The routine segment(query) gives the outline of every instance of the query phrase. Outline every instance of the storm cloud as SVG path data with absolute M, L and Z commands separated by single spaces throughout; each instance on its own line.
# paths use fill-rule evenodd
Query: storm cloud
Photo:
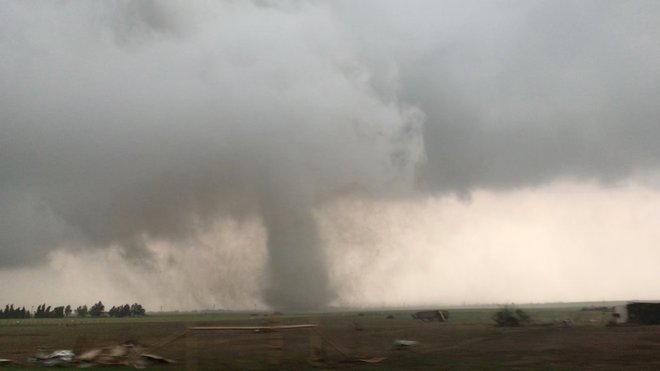
M 660 109 L 657 103 L 660 75 L 655 67 L 660 60 L 659 30 L 651 21 L 660 11 L 656 2 L 558 2 L 506 2 L 480 3 L 458 14 L 461 24 L 452 29 L 452 35 L 402 65 L 402 99 L 421 106 L 427 117 L 424 141 L 429 162 L 424 177 L 435 188 L 463 193 L 480 188 L 507 188 L 539 185 L 559 179 L 596 180 L 608 183 L 623 179 L 639 171 L 657 168 L 660 152 L 656 144 L 660 138 Z
M 562 179 L 616 182 L 641 172 L 657 170 L 659 159 L 660 29 L 653 20 L 660 14 L 658 2 L 551 1 L 439 2 L 231 2 L 117 1 L 100 3 L 15 1 L 6 4 L 0 18 L 0 267 L 32 266 L 49 260 L 53 251 L 114 247 L 128 260 L 148 266 L 151 242 L 165 241 L 182 247 L 224 217 L 240 222 L 258 219 L 264 226 L 268 258 L 263 293 L 266 302 L 276 308 L 316 309 L 327 305 L 337 294 L 329 279 L 323 242 L 314 212 L 346 196 L 373 199 L 413 199 L 422 195 L 468 194 L 478 189 L 508 189 L 537 186 Z
M 346 188 L 379 193 L 408 182 L 421 157 L 421 115 L 416 109 L 379 99 L 363 78 L 367 73 L 350 51 L 350 42 L 335 34 L 328 8 L 302 4 L 271 8 L 247 4 L 222 4 L 212 16 L 194 8 L 182 20 L 176 3 L 119 2 L 100 4 L 64 3 L 58 4 L 13 3 L 5 19 L 3 71 L 3 131 L 0 153 L 2 172 L 3 228 L 1 258 L 2 265 L 29 264 L 48 257 L 48 252 L 56 248 L 117 246 L 128 259 L 149 262 L 147 244 L 152 240 L 185 241 L 204 231 L 222 215 L 240 219 L 259 215 L 267 230 L 270 278 L 265 288 L 276 307 L 316 308 L 325 305 L 332 291 L 325 277 L 323 256 L 312 216 L 313 206 Z M 286 300 L 285 289 L 296 293 Z

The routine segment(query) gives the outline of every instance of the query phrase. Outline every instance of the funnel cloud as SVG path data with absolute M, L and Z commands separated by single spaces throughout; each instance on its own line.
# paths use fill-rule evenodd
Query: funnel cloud
M 468 196 L 479 190 L 507 191 L 539 187 L 559 181 L 596 182 L 602 186 L 657 172 L 660 161 L 660 107 L 657 103 L 660 90 L 660 26 L 656 25 L 660 7 L 655 1 L 602 2 L 594 1 L 304 2 L 116 1 L 98 3 L 15 1 L 5 3 L 0 22 L 0 270 L 31 269 L 47 264 L 61 253 L 115 251 L 135 269 L 168 269 L 154 263 L 158 244 L 165 243 L 183 251 L 222 221 L 262 225 L 264 234 L 253 242 L 266 246 L 264 276 L 236 278 L 259 280 L 261 301 L 268 307 L 289 310 L 324 309 L 343 294 L 332 276 L 318 213 L 348 199 L 372 202 L 410 202 L 429 197 Z M 218 269 L 242 262 L 218 261 Z

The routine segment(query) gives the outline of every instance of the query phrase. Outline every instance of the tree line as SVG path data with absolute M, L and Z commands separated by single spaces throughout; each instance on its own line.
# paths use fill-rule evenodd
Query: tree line
M 12 304 L 6 305 L 4 310 L 0 309 L 0 319 L 42 318 L 63 318 L 72 316 L 74 311 L 70 305 L 53 307 L 45 304 L 38 305 L 36 310 L 32 313 L 24 307 L 16 307 Z M 74 310 L 77 317 L 99 317 L 103 316 L 118 317 L 129 317 L 142 316 L 146 315 L 146 311 L 141 304 L 135 303 L 131 305 L 127 304 L 112 307 L 109 311 L 105 312 L 105 305 L 100 301 L 88 307 L 87 305 L 79 306 Z
M 4 310 L 0 310 L 0 318 L 30 318 L 31 316 L 30 311 L 25 309 L 25 307 L 18 308 L 14 308 L 13 304 L 9 305 L 6 305 Z
M 105 312 L 105 305 L 100 301 L 88 308 L 87 305 L 76 307 L 76 315 L 79 317 L 91 316 L 92 317 L 99 317 L 105 314 L 112 317 L 142 316 L 146 315 L 146 311 L 141 304 L 135 303 L 131 305 L 127 304 L 112 307 L 108 312 Z

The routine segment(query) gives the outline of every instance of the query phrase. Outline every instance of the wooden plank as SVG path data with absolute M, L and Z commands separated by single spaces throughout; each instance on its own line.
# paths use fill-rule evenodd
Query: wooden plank
M 311 328 L 318 326 L 314 324 L 298 324 L 296 325 L 288 325 L 266 326 L 212 326 L 194 327 L 190 327 L 189 330 L 200 331 L 236 331 L 247 330 L 258 331 L 256 330 L 265 331 L 286 330 L 290 329 L 294 329 Z

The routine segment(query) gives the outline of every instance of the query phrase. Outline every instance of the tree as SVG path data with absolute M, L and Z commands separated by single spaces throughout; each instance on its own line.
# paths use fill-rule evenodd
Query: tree
M 126 305 L 113 306 L 108 312 L 109 315 L 113 317 L 128 317 L 134 315 L 143 315 L 144 311 L 138 303 L 136 308 L 135 304 L 132 306 L 125 304 Z M 134 313 L 133 309 L 135 309 L 136 313 L 143 313 L 141 314 L 132 314 Z
M 21 307 L 14 307 L 12 303 L 11 305 L 6 305 L 4 310 L 0 310 L 0 318 L 9 318 L 13 319 L 26 318 L 26 312 L 24 307 L 20 308 Z
M 64 316 L 65 307 L 63 306 L 59 306 L 54 308 L 50 315 L 50 317 L 55 318 L 63 318 Z
M 81 306 L 78 306 L 75 311 L 77 316 L 80 317 L 84 317 L 88 315 L 88 307 L 85 305 Z
M 100 300 L 99 302 L 93 305 L 89 310 L 89 315 L 93 317 L 100 317 L 103 312 L 105 308 L 105 307 Z
M 144 308 L 140 304 L 136 303 L 135 303 L 131 305 L 130 310 L 130 314 L 133 316 L 144 316 L 146 312 Z
M 70 317 L 72 312 L 72 309 L 70 305 L 67 305 L 64 310 L 64 314 L 66 317 Z
M 43 304 L 38 306 L 36 311 L 35 314 L 35 318 L 46 318 L 48 315 L 46 308 L 46 304 L 45 303 Z M 48 312 L 50 309 L 50 307 L 48 307 Z

